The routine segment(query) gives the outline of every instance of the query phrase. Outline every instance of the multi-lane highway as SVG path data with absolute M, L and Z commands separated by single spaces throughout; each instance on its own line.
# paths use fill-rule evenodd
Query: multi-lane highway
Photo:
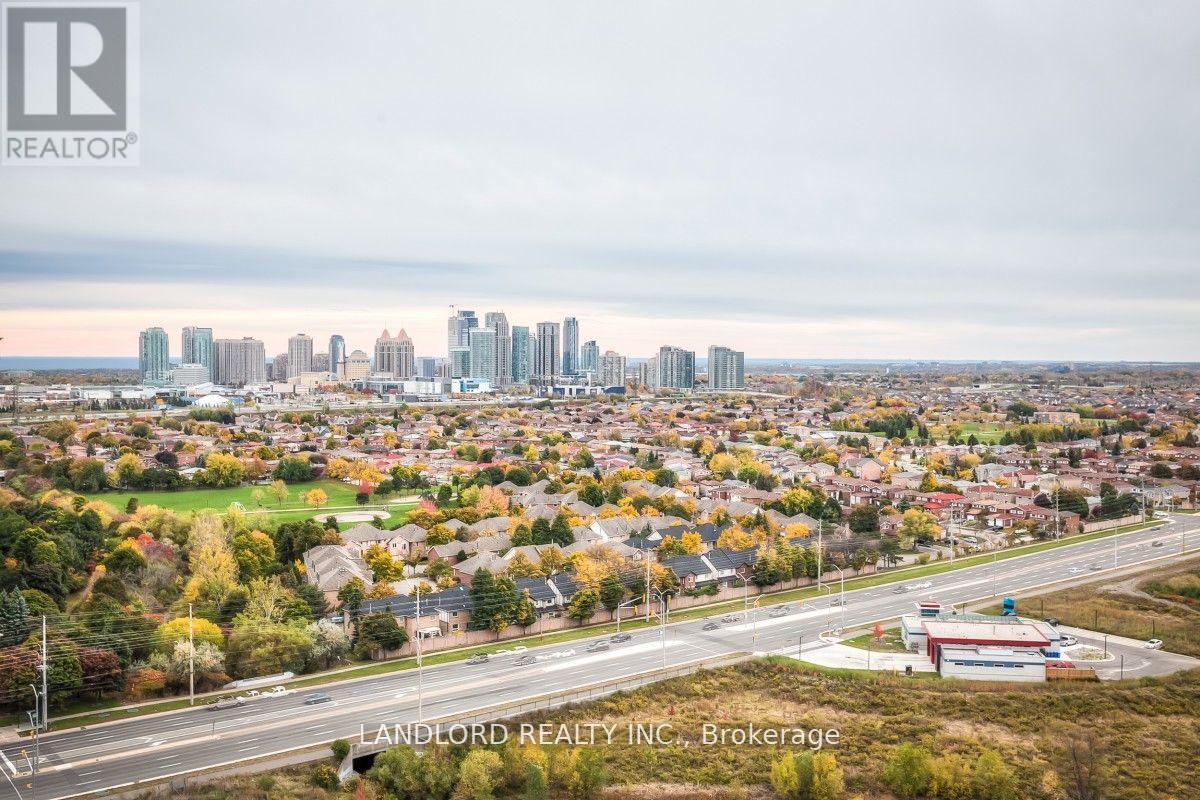
M 750 616 L 703 630 L 720 616 L 634 631 L 631 640 L 592 654 L 586 651 L 591 640 L 530 649 L 535 663 L 519 666 L 514 655 L 495 656 L 485 664 L 450 663 L 424 669 L 421 711 L 427 720 L 643 673 L 738 652 L 794 652 L 800 642 L 815 643 L 820 632 L 842 624 L 859 625 L 908 613 L 916 599 L 932 597 L 950 605 L 1026 590 L 1064 580 L 1092 577 L 1100 581 L 1108 571 L 1157 559 L 1170 560 L 1200 551 L 1200 518 L 1179 514 L 1160 527 L 1071 545 L 930 576 L 845 592 L 845 607 L 832 605 L 838 591 L 836 572 L 830 575 L 829 595 L 790 606 L 782 613 L 765 605 Z M 27 800 L 55 800 L 312 746 L 338 738 L 357 739 L 362 726 L 394 725 L 417 721 L 417 674 L 406 671 L 324 686 L 332 700 L 318 705 L 304 705 L 305 690 L 281 697 L 254 700 L 241 707 L 215 711 L 200 708 L 118 721 L 42 736 L 39 774 L 14 778 L 15 786 L 0 778 L 0 798 L 21 796 Z M 33 742 L 25 739 L 3 743 L 0 768 L 26 773 Z M 898 584 L 911 587 L 898 594 Z

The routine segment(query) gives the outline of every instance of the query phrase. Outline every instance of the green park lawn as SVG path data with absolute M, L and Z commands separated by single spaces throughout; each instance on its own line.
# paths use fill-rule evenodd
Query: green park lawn
M 965 440 L 973 434 L 981 444 L 998 444 L 1003 437 L 1007 424 L 991 422 L 982 423 L 974 421 L 963 421 L 950 424 L 956 424 L 960 427 L 962 432 L 960 438 Z M 910 438 L 917 438 L 917 428 L 912 428 L 907 432 Z M 940 426 L 929 425 L 930 428 L 939 427 L 938 437 L 944 440 L 945 434 L 940 431 Z
M 353 485 L 329 479 L 288 485 L 290 498 L 280 505 L 270 495 L 265 486 L 242 486 L 226 488 L 206 488 L 171 491 L 136 490 L 132 491 L 109 491 L 85 495 L 88 500 L 100 500 L 107 503 L 118 512 L 123 512 L 129 499 L 136 496 L 141 505 L 155 505 L 181 513 L 209 510 L 224 512 L 233 502 L 240 502 L 248 512 L 261 511 L 268 512 L 273 520 L 287 522 L 308 519 L 321 514 L 323 510 L 306 506 L 301 497 L 311 489 L 318 488 L 326 492 L 328 499 L 325 509 L 354 506 L 357 489 Z M 398 520 L 396 512 L 407 512 L 413 505 L 406 504 L 389 507 L 393 515 L 388 520 L 389 524 Z M 251 496 L 255 489 L 260 489 L 265 496 L 260 506 Z M 381 503 L 373 501 L 367 508 L 378 508 Z

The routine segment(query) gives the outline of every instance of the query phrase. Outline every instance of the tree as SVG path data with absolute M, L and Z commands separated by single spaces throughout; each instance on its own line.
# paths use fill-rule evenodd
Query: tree
M 499 755 L 487 749 L 472 749 L 459 765 L 458 781 L 453 796 L 454 800 L 492 800 L 502 768 L 502 763 Z
M 901 525 L 898 530 L 898 536 L 902 539 L 920 540 L 937 538 L 940 532 L 940 528 L 937 518 L 932 514 L 922 509 L 911 508 L 903 513 Z
M 104 558 L 103 563 L 106 569 L 111 573 L 128 577 L 136 574 L 147 566 L 147 561 L 133 539 L 126 539 Z
M 68 470 L 68 477 L 72 489 L 77 492 L 86 493 L 94 493 L 98 492 L 107 485 L 107 477 L 104 467 L 104 463 L 98 459 L 92 458 L 83 458 L 74 460 Z
M 589 587 L 579 589 L 572 598 L 567 609 L 567 614 L 569 618 L 577 620 L 581 625 L 594 615 L 599 601 L 599 596 L 597 590 Z
M 579 499 L 590 506 L 597 507 L 604 505 L 605 499 L 603 490 L 597 483 L 589 483 L 579 491 Z
M 856 507 L 850 514 L 848 518 L 848 524 L 851 530 L 856 533 L 867 533 L 879 531 L 879 512 L 875 506 L 868 504 L 863 504 Z
M 313 470 L 308 458 L 293 456 L 286 456 L 281 458 L 273 473 L 274 477 L 287 483 L 299 483 L 311 481 L 313 477 Z
M 844 770 L 837 765 L 836 758 L 833 753 L 821 751 L 812 757 L 812 784 L 808 795 L 811 800 L 839 800 L 844 794 Z
M 290 491 L 286 483 L 282 480 L 276 479 L 268 487 L 268 492 L 280 507 L 289 499 Z
M 366 588 L 361 578 L 353 577 L 338 590 L 337 597 L 342 611 L 353 616 L 357 614 L 366 597 Z
M 549 800 L 545 768 L 537 763 L 529 762 L 525 764 L 524 791 L 521 796 L 522 800 Z
M 770 783 L 777 796 L 786 800 L 796 800 L 800 798 L 799 778 L 796 768 L 796 759 L 794 753 L 784 752 L 771 763 L 770 772 Z
M 930 761 L 930 783 L 927 791 L 930 796 L 952 800 L 971 800 L 973 793 L 971 782 L 972 775 L 969 763 L 962 757 L 954 753 L 945 753 Z
M 235 627 L 229 635 L 227 647 L 227 669 L 231 676 L 239 678 L 267 675 L 288 671 L 301 672 L 306 664 L 313 642 L 311 636 L 302 626 L 286 623 L 257 622 Z
M 305 504 L 312 508 L 320 508 L 327 504 L 328 500 L 328 496 L 326 492 L 319 488 L 314 488 L 305 493 L 303 497 Z
M 753 546 L 755 541 L 753 536 L 738 526 L 734 525 L 722 531 L 717 540 L 716 547 L 734 551 L 739 551 L 747 549 Z
M 108 484 L 114 487 L 127 487 L 136 485 L 143 471 L 140 459 L 133 453 L 126 453 L 118 458 L 108 476 Z
M 209 453 L 204 459 L 204 468 L 197 476 L 198 481 L 205 485 L 215 487 L 230 487 L 239 485 L 245 478 L 245 467 L 236 456 L 218 451 Z
M 521 627 L 526 629 L 535 624 L 538 619 L 538 613 L 532 599 L 528 589 L 523 589 L 513 614 L 513 622 Z
M 881 540 L 880 545 L 880 554 L 885 565 L 890 566 L 894 566 L 898 561 L 900 550 L 900 542 L 893 536 L 889 536 L 885 535 Z
M 981 752 L 975 763 L 972 778 L 972 785 L 975 797 L 979 800 L 1016 800 L 1019 796 L 1016 774 L 1004 763 L 996 752 L 990 749 Z
M 784 492 L 778 501 L 774 504 L 774 508 L 784 515 L 791 517 L 802 513 L 809 514 L 818 498 L 812 492 L 802 487 L 795 487 Z
M 265 575 L 275 561 L 275 546 L 271 537 L 259 530 L 241 531 L 233 536 L 231 546 L 241 579 L 245 581 Z
M 388 651 L 397 650 L 408 641 L 407 631 L 401 628 L 392 614 L 387 612 L 375 612 L 365 616 L 358 622 L 357 633 L 357 652 L 363 659 L 378 651 Z
M 569 547 L 575 540 L 569 523 L 565 515 L 559 514 L 555 518 L 550 530 L 549 543 L 557 544 L 560 547 Z
M 29 622 L 30 613 L 25 597 L 16 589 L 9 591 L 0 589 L 0 647 L 9 647 L 19 644 L 25 640 L 31 628 Z
M 615 612 L 623 600 L 625 593 L 625 588 L 615 574 L 610 573 L 601 579 L 599 586 L 599 599 L 604 608 L 611 613 Z
M 924 796 L 928 792 L 932 778 L 931 771 L 932 756 L 927 749 L 905 742 L 895 749 L 889 758 L 882 775 L 883 781 L 896 796 L 907 799 Z
M 155 630 L 153 638 L 153 649 L 158 652 L 169 653 L 173 651 L 178 643 L 189 641 L 189 619 L 185 617 L 178 617 L 161 625 Z M 202 617 L 193 617 L 191 621 L 191 639 L 198 645 L 202 642 L 207 642 L 219 649 L 223 649 L 225 644 L 224 634 L 218 625 Z
M 419 800 L 423 798 L 422 764 L 421 759 L 412 748 L 406 745 L 396 745 L 377 755 L 371 768 L 366 776 L 379 785 L 382 789 L 400 800 Z
M 237 565 L 224 527 L 219 517 L 209 512 L 198 516 L 194 519 L 188 545 L 188 558 L 191 575 L 183 591 L 183 599 L 188 602 L 203 598 L 213 600 L 220 600 L 237 582 Z

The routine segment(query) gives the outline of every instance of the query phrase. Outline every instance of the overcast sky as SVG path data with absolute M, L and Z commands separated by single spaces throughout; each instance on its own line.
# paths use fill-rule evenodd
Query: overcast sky
M 445 355 L 448 306 L 506 311 L 512 325 L 577 315 L 583 338 L 631 355 L 648 355 L 664 342 L 704 350 L 714 342 L 745 350 L 748 357 L 877 358 L 1038 358 L 1200 360 L 1200 7 L 1195 3 L 918 2 L 651 3 L 253 2 L 173 0 L 142 3 L 142 165 L 137 168 L 0 168 L 0 332 L 4 355 L 135 355 L 138 329 L 161 324 L 178 355 L 182 324 L 212 325 L 217 336 L 255 335 L 279 353 L 289 333 L 344 334 L 350 348 L 370 349 L 379 329 L 406 327 L 421 355 Z

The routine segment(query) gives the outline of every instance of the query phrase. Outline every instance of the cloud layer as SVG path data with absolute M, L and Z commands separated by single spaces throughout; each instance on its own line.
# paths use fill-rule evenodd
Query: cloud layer
M 578 315 L 584 338 L 638 356 L 669 342 L 702 349 L 717 341 L 757 357 L 1108 358 L 1194 360 L 1200 350 L 1200 198 L 1200 10 L 1193 4 L 1090 4 L 1085 14 L 1067 3 L 838 3 L 459 4 L 182 1 L 142 6 L 142 167 L 134 169 L 5 169 L 0 184 L 0 320 L 7 353 L 104 355 L 134 352 L 138 328 L 161 323 L 173 333 L 183 324 L 211 324 L 221 336 L 259 335 L 277 352 L 290 332 L 340 333 L 365 350 L 382 325 L 407 327 L 422 354 L 444 354 L 447 305 L 504 310 L 514 324 Z

